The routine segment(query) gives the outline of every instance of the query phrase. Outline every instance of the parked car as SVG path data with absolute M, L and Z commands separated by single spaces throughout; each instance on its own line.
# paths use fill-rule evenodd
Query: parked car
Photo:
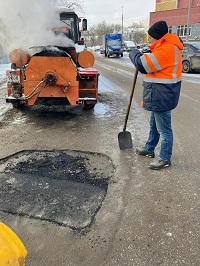
M 184 47 L 182 51 L 181 50 L 182 56 L 182 71 L 183 73 L 196 72 L 200 72 L 200 42 L 184 42 Z
M 149 53 L 150 51 L 149 47 L 150 43 L 148 43 L 141 45 L 141 46 L 139 50 L 143 53 Z
M 101 45 L 100 48 L 100 54 L 104 54 L 103 45 Z
M 98 45 L 94 47 L 94 51 L 97 52 L 101 51 L 100 50 L 100 45 Z
M 131 49 L 133 49 L 137 48 L 136 44 L 132 41 L 124 41 L 124 47 L 127 52 L 130 52 Z

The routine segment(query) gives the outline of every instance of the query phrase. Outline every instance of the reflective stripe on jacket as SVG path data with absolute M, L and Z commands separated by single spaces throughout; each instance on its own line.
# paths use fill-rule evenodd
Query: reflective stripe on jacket
M 180 51 L 183 46 L 179 39 L 177 35 L 167 33 L 166 35 L 157 42 L 149 47 L 153 53 L 145 54 L 141 57 L 141 62 L 143 66 L 146 71 L 146 73 L 144 81 L 150 82 L 163 83 L 167 84 L 170 83 L 175 83 L 181 80 L 182 72 L 182 57 Z

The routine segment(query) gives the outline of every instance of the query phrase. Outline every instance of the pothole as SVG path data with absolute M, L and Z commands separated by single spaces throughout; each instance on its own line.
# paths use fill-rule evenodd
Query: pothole
M 93 222 L 98 211 L 101 207 L 107 192 L 109 180 L 113 173 L 114 167 L 110 158 L 103 154 L 68 150 L 58 151 L 44 151 L 29 150 L 22 151 L 0 160 L 0 191 L 1 195 L 0 202 L 0 210 L 4 212 L 26 216 L 32 218 L 44 220 L 56 223 L 60 225 L 67 226 L 73 229 L 80 230 L 90 226 Z

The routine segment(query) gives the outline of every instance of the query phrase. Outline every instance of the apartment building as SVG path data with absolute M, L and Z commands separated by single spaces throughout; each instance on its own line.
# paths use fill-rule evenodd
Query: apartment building
M 156 5 L 155 12 L 150 12 L 150 27 L 154 23 L 159 20 L 165 20 L 169 27 L 169 32 L 175 33 L 179 36 L 184 40 L 200 40 L 200 0 L 156 0 Z

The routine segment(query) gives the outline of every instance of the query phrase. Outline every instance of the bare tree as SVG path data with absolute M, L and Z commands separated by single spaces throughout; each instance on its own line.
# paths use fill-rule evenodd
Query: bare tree
M 87 39 L 87 44 L 88 46 L 101 45 L 102 43 L 102 39 L 104 34 L 108 33 L 121 32 L 121 25 L 117 24 L 107 24 L 104 20 L 96 25 L 90 28 L 85 34 L 85 32 L 81 35 L 85 36 L 86 41 Z
M 56 5 L 60 6 L 64 6 L 70 9 L 82 12 L 83 14 L 84 12 L 84 2 L 81 0 L 75 0 L 77 1 L 73 0 L 51 0 L 51 5 L 55 6 Z
M 136 43 L 143 43 L 144 38 L 145 34 L 145 29 L 144 31 L 145 26 L 140 22 L 140 23 L 133 22 L 132 24 L 124 29 L 124 40 L 131 40 L 135 42 Z

